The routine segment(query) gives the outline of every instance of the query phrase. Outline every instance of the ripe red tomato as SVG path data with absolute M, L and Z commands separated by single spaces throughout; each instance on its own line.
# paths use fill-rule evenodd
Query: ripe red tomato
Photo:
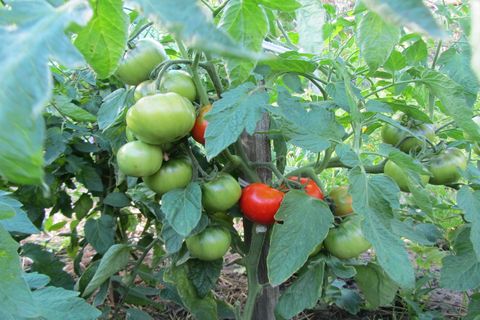
M 240 208 L 244 215 L 250 220 L 257 223 L 268 225 L 273 224 L 275 221 L 274 217 L 280 206 L 284 196 L 284 193 L 265 184 L 261 183 L 253 183 L 243 189 L 241 198 L 240 199 Z
M 192 137 L 198 142 L 204 145 L 205 145 L 205 133 L 208 123 L 209 122 L 204 119 L 204 115 L 211 110 L 212 106 L 213 105 L 206 105 L 201 108 L 199 113 L 197 117 L 193 128 L 191 131 Z
M 322 200 L 324 199 L 324 195 L 322 191 L 318 185 L 312 180 L 310 178 L 302 177 L 301 176 L 300 181 L 299 181 L 299 177 L 295 176 L 293 177 L 289 177 L 288 179 L 290 180 L 300 182 L 300 183 L 304 189 L 307 194 L 315 198 Z

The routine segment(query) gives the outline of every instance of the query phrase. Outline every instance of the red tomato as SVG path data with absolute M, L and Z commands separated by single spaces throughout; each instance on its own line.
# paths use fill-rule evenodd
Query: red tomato
M 284 196 L 284 193 L 265 184 L 261 183 L 253 183 L 243 189 L 241 198 L 240 199 L 240 208 L 244 215 L 250 220 L 254 222 L 267 225 L 275 223 L 274 217 L 280 206 Z
M 200 111 L 193 128 L 191 131 L 192 137 L 198 142 L 204 145 L 205 145 L 205 133 L 208 123 L 209 122 L 204 119 L 204 116 L 207 112 L 211 110 L 212 106 L 210 105 L 206 105 L 201 108 Z
M 324 195 L 322 191 L 318 185 L 312 180 L 309 178 L 301 177 L 299 181 L 297 175 L 293 177 L 289 177 L 288 179 L 290 180 L 300 182 L 304 189 L 307 194 L 315 198 L 322 200 L 324 199 Z

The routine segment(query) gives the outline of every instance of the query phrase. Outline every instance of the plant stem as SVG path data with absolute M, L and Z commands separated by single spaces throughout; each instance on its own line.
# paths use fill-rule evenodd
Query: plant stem
M 379 92 L 394 86 L 411 83 L 419 82 L 423 81 L 420 79 L 410 79 L 412 80 L 397 81 L 399 82 L 392 83 L 383 87 L 381 87 L 371 92 L 364 97 L 364 99 L 376 94 Z
M 211 61 L 211 58 L 209 54 L 205 54 L 205 55 L 207 59 L 207 63 L 203 64 L 204 65 L 200 64 L 207 72 L 212 81 L 218 97 L 220 99 L 223 91 L 223 87 L 219 76 L 214 65 Z
M 209 105 L 210 103 L 205 87 L 203 85 L 198 73 L 198 66 L 201 54 L 202 53 L 198 52 L 195 55 L 193 63 L 191 68 L 192 76 L 195 85 L 197 89 L 197 93 L 199 96 L 201 105 L 204 106 Z
M 279 29 L 288 45 L 290 49 L 294 50 L 298 50 L 298 47 L 293 44 L 285 29 L 284 30 L 283 26 L 279 20 L 277 20 L 276 23 Z
M 130 37 L 128 41 L 128 43 L 132 42 L 135 38 L 139 36 L 142 32 L 148 28 L 153 25 L 153 22 L 149 22 L 143 26 L 133 34 Z
M 435 69 L 437 60 L 442 46 L 442 40 L 440 40 L 437 46 L 434 58 L 432 62 L 431 69 Z

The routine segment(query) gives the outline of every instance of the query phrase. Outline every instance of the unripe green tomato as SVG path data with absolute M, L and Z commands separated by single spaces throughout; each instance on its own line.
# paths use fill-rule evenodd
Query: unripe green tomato
M 353 213 L 352 202 L 352 196 L 348 192 L 348 186 L 338 186 L 340 187 L 333 188 L 330 192 L 328 196 L 332 202 L 333 210 L 334 215 L 339 216 L 345 216 Z
M 242 191 L 240 185 L 231 175 L 222 173 L 218 175 L 216 178 L 202 185 L 202 202 L 203 206 L 207 212 L 214 213 L 212 212 L 226 211 L 236 204 L 241 197 Z
M 401 191 L 406 192 L 410 192 L 410 190 L 408 186 L 408 180 L 407 175 L 404 170 L 392 161 L 388 160 L 384 168 L 384 173 L 395 181 L 399 187 Z M 430 178 L 428 175 L 420 175 L 420 177 L 422 184 L 423 185 L 427 184 Z
M 460 179 L 461 175 L 460 170 L 464 170 L 467 168 L 467 164 L 468 160 L 464 154 L 460 149 L 454 148 L 448 148 L 445 150 L 441 151 L 437 154 L 431 157 L 428 162 L 427 166 L 432 175 L 430 178 L 430 184 L 438 185 L 442 185 L 451 184 L 456 182 Z
M 117 153 L 117 162 L 120 170 L 126 175 L 139 177 L 152 175 L 160 169 L 163 161 L 163 152 L 159 146 L 151 145 L 138 141 L 132 141 L 122 146 Z
M 157 89 L 156 88 L 156 81 L 154 80 L 146 80 L 137 85 L 134 92 L 134 97 L 135 101 L 137 101 L 143 97 L 154 94 L 159 93 Z
M 163 194 L 174 189 L 186 187 L 190 182 L 192 178 L 193 173 L 193 169 L 191 164 L 188 160 L 179 158 L 181 159 L 171 159 L 163 164 L 161 168 L 157 172 L 150 176 L 143 177 L 145 184 L 152 190 L 158 194 Z
M 129 142 L 137 140 L 135 136 L 131 130 L 127 127 L 125 132 L 126 136 L 127 142 Z
M 192 78 L 189 73 L 182 70 L 170 70 L 163 75 L 160 84 L 160 91 L 164 93 L 171 92 L 177 93 L 193 102 L 195 100 L 197 93 L 195 85 Z
M 127 125 L 139 140 L 147 143 L 159 145 L 179 140 L 188 134 L 194 125 L 196 116 L 194 107 L 189 100 L 175 93 L 168 93 L 164 94 L 157 94 L 144 97 L 139 100 L 131 107 L 127 113 L 126 119 Z
M 222 258 L 229 249 L 231 242 L 231 236 L 229 232 L 220 227 L 208 227 L 200 233 L 186 239 L 186 244 L 191 256 L 201 260 L 210 261 L 216 260 Z
M 137 85 L 144 81 L 149 79 L 151 73 L 157 65 L 168 59 L 168 57 L 162 45 L 153 39 L 142 39 L 137 42 L 135 47 L 127 52 L 125 56 L 118 66 L 116 73 L 115 73 L 120 80 L 129 85 Z
M 424 144 L 424 142 L 414 137 L 408 137 L 411 135 L 405 131 L 390 125 L 386 124 L 382 129 L 381 134 L 383 142 L 395 146 L 402 141 L 403 141 L 399 147 L 402 151 L 407 153 L 411 151 L 415 151 L 421 148 Z M 415 126 L 408 128 L 411 132 L 416 134 L 416 135 L 424 137 L 430 141 L 432 141 L 435 137 L 435 129 L 433 125 L 429 124 L 419 124 Z
M 330 229 L 324 243 L 325 248 L 333 255 L 341 259 L 348 259 L 357 257 L 362 253 L 369 249 L 371 245 L 364 236 L 361 227 L 361 217 L 356 214 L 345 219 L 339 226 Z

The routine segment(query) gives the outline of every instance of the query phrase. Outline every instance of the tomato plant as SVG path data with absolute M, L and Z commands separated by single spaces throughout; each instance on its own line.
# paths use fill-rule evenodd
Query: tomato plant
M 125 83 L 131 85 L 137 85 L 144 81 L 149 79 L 151 73 L 156 66 L 164 61 L 168 58 L 162 45 L 154 40 L 150 39 L 142 39 L 137 42 L 134 48 L 130 50 L 126 53 L 124 58 L 117 68 L 116 75 Z
M 353 213 L 352 202 L 352 197 L 348 191 L 348 186 L 338 186 L 340 187 L 333 188 L 330 192 L 328 196 L 331 201 L 331 204 L 333 208 L 333 213 L 337 216 L 345 216 Z
M 171 159 L 165 162 L 157 172 L 152 175 L 143 177 L 145 184 L 152 190 L 158 194 L 163 194 L 174 189 L 186 187 L 192 179 L 193 173 L 193 169 L 191 163 L 186 159 L 179 158 L 177 159 Z
M 160 147 L 147 144 L 140 141 L 132 141 L 122 146 L 117 153 L 117 162 L 120 170 L 126 175 L 139 177 L 152 175 L 159 170 L 162 165 L 163 157 L 162 151 Z
M 447 148 L 434 155 L 429 159 L 427 164 L 428 168 L 432 175 L 430 179 L 429 183 L 434 184 L 440 185 L 451 184 L 456 182 L 460 179 L 461 175 L 461 170 L 465 170 L 467 166 L 467 159 L 463 152 L 456 148 Z
M 278 210 L 284 197 L 284 193 L 265 184 L 261 183 L 253 183 L 243 189 L 240 201 L 240 208 L 245 217 L 254 222 L 267 225 L 275 223 L 274 217 Z
M 170 70 L 163 75 L 160 85 L 160 91 L 165 92 L 174 92 L 190 100 L 190 101 L 194 101 L 197 95 L 195 86 L 191 76 L 186 72 L 182 70 Z
M 185 98 L 175 93 L 166 93 L 147 96 L 142 98 L 133 105 L 129 110 L 126 117 L 127 127 L 134 133 L 136 137 L 144 142 L 152 144 L 162 144 L 176 141 L 187 135 L 190 131 L 194 124 L 195 118 L 195 112 L 192 104 Z
M 325 248 L 333 255 L 342 259 L 348 259 L 357 257 L 362 253 L 369 249 L 371 245 L 364 237 L 361 227 L 361 216 L 355 215 L 345 219 L 340 225 L 330 230 L 324 242 Z
M 241 194 L 241 188 L 235 178 L 228 174 L 220 174 L 212 180 L 207 182 L 202 185 L 202 204 L 207 212 L 211 212 L 226 211 L 236 204 L 240 198 Z
M 186 245 L 189 251 L 191 256 L 197 258 L 201 260 L 210 261 L 219 259 L 225 255 L 228 250 L 230 246 L 231 241 L 231 237 L 229 232 L 219 227 L 208 227 L 200 233 L 186 239 Z

